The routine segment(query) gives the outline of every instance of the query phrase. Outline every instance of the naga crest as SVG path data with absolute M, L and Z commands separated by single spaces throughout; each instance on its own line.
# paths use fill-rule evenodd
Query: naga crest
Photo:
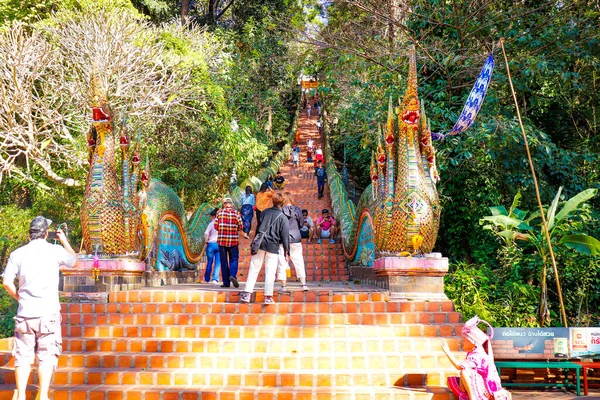
M 83 247 L 88 254 L 96 252 L 112 255 L 125 255 L 139 250 L 138 226 L 140 217 L 139 197 L 136 193 L 140 162 L 139 147 L 139 138 L 132 155 L 129 154 L 130 142 L 126 126 L 126 120 L 121 121 L 118 143 L 116 139 L 114 119 L 108 102 L 107 91 L 97 74 L 93 74 L 91 85 L 92 97 L 92 120 L 87 139 L 90 167 L 86 181 L 81 213 Z M 119 183 L 116 167 L 116 146 L 121 148 L 122 161 L 121 170 L 122 176 Z
M 376 257 L 400 255 L 400 253 L 418 251 L 428 253 L 432 251 L 438 234 L 441 209 L 435 183 L 439 180 L 435 164 L 435 151 L 432 145 L 431 133 L 425 113 L 420 104 L 417 91 L 416 54 L 413 46 L 410 55 L 410 59 L 407 89 L 403 100 L 396 109 L 395 113 L 390 99 L 386 129 L 384 133 L 379 132 L 377 140 L 378 147 L 371 164 L 371 173 L 375 205 L 373 222 L 375 230 L 374 236 Z M 419 249 L 415 249 L 415 243 L 419 243 Z M 418 240 L 412 240 L 418 235 Z

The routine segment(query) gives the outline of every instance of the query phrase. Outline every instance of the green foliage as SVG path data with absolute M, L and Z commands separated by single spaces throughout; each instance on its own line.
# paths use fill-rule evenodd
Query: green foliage
M 525 217 L 516 210 L 512 225 L 506 218 L 513 213 L 507 210 L 500 240 L 477 227 L 481 216 L 488 214 L 491 206 L 510 203 L 517 193 L 523 194 L 521 209 L 536 210 L 535 191 L 502 55 L 497 44 L 500 37 L 505 38 L 512 76 L 544 203 L 550 204 L 560 185 L 569 199 L 588 188 L 600 189 L 600 136 L 598 132 L 597 89 L 600 85 L 598 47 L 600 32 L 596 28 L 600 11 L 593 2 L 581 1 L 566 3 L 491 3 L 476 9 L 467 2 L 426 1 L 417 0 L 396 15 L 387 2 L 335 2 L 328 5 L 328 23 L 318 37 L 320 46 L 304 71 L 318 76 L 321 82 L 319 91 L 331 116 L 340 120 L 329 138 L 336 160 L 342 161 L 344 147 L 351 177 L 363 188 L 369 184 L 369 168 L 377 125 L 385 122 L 388 96 L 401 101 L 404 93 L 407 72 L 406 51 L 409 45 L 416 44 L 420 95 L 433 131 L 448 132 L 456 120 L 488 52 L 494 51 L 496 63 L 491 85 L 477 120 L 466 133 L 434 143 L 441 180 L 438 185 L 442 210 L 441 226 L 436 248 L 459 266 L 454 273 L 467 274 L 476 284 L 479 275 L 487 276 L 491 289 L 484 286 L 463 298 L 465 307 L 480 307 L 475 299 L 487 299 L 489 313 L 498 322 L 507 309 L 524 311 L 509 314 L 519 327 L 535 325 L 535 313 L 543 264 L 534 245 L 516 246 L 510 232 L 527 233 Z M 563 286 L 569 320 L 588 323 L 598 317 L 598 280 L 597 257 L 584 257 L 556 240 L 556 256 L 560 271 L 570 283 Z M 599 215 L 599 199 L 591 199 L 588 206 L 565 222 L 555 221 L 561 226 L 555 233 L 556 238 L 567 237 L 573 246 L 592 253 L 593 241 L 574 236 L 583 232 L 594 238 L 600 234 L 599 224 L 593 217 Z M 547 278 L 551 317 L 556 321 L 557 315 L 553 273 L 549 273 Z M 496 291 L 509 297 L 522 292 L 510 306 L 500 307 L 504 299 Z M 450 296 L 457 300 L 462 293 L 458 289 Z M 499 273 L 510 281 L 495 280 Z M 578 274 L 589 285 L 577 282 Z M 515 323 L 505 318 L 510 327 Z
M 20 20 L 26 22 L 35 22 L 46 17 L 52 12 L 66 6 L 72 6 L 75 0 L 0 0 L 0 26 L 14 20 Z
M 3 222 L 0 226 L 0 269 L 3 271 L 10 253 L 17 248 L 27 243 L 29 224 L 31 220 L 34 216 L 31 210 L 23 210 L 14 205 L 7 205 L 0 207 L 0 218 Z
M 525 248 L 532 247 L 535 251 L 526 257 L 522 257 L 514 264 L 515 270 L 521 264 L 529 263 L 530 267 L 524 271 L 534 277 L 539 277 L 541 293 L 539 317 L 539 323 L 543 325 L 550 320 L 551 315 L 548 304 L 548 272 L 551 259 L 547 244 L 546 235 L 540 221 L 536 231 L 532 226 L 534 221 L 541 220 L 540 213 L 533 213 L 528 217 L 529 212 L 517 208 L 522 197 L 518 192 L 509 211 L 503 206 L 489 207 L 492 214 L 481 219 L 480 223 L 484 229 L 493 233 L 504 242 L 504 249 L 515 249 L 517 241 L 525 241 Z M 576 229 L 581 230 L 586 229 L 586 215 L 589 211 L 585 203 L 596 195 L 597 189 L 584 190 L 567 201 L 557 213 L 562 188 L 561 186 L 546 213 L 546 220 L 549 236 L 556 254 L 557 266 L 562 258 L 563 265 L 571 271 L 576 269 L 581 280 L 576 284 L 577 290 L 583 293 L 588 281 L 595 275 L 600 275 L 600 271 L 592 269 L 591 273 L 578 268 L 577 264 L 573 264 L 573 256 L 566 256 L 571 253 L 557 244 L 563 244 L 569 248 L 588 255 L 595 255 L 600 254 L 600 241 L 583 233 L 571 234 Z M 587 260 L 582 264 L 594 264 L 594 260 Z M 581 318 L 580 308 L 577 313 L 577 319 Z M 520 271 L 515 271 L 514 276 L 518 276 Z M 574 286 L 568 286 L 567 292 Z M 559 269 L 559 278 L 562 278 L 561 273 Z M 565 287 L 564 283 L 560 286 Z
M 18 208 L 14 205 L 10 205 L 0 207 L 0 218 L 3 222 L 0 226 L 0 272 L 3 272 L 10 253 L 17 248 L 27 243 L 29 224 L 34 215 L 32 214 L 31 210 L 23 210 Z M 17 308 L 17 302 L 2 288 L 0 291 L 0 338 L 13 336 L 14 324 L 13 318 L 16 314 Z
M 257 2 L 245 8 L 241 2 L 231 9 L 237 17 L 235 26 L 223 26 L 212 31 L 196 25 L 182 27 L 175 23 L 155 25 L 147 22 L 143 14 L 150 15 L 153 22 L 165 21 L 179 14 L 179 4 L 171 1 L 112 1 L 67 0 L 53 3 L 51 11 L 35 13 L 42 23 L 27 27 L 58 34 L 65 21 L 73 21 L 117 15 L 137 25 L 135 29 L 139 46 L 149 43 L 162 50 L 152 62 L 169 67 L 161 72 L 174 77 L 185 76 L 186 85 L 173 85 L 181 90 L 154 100 L 165 107 L 158 112 L 133 110 L 127 105 L 146 95 L 126 97 L 124 103 L 117 92 L 111 94 L 112 107 L 129 114 L 130 131 L 142 133 L 142 152 L 151 155 L 151 175 L 161 178 L 183 196 L 188 209 L 215 198 L 227 190 L 229 177 L 235 167 L 240 182 L 252 176 L 270 156 L 279 150 L 288 139 L 298 98 L 297 79 L 302 53 L 294 51 L 290 33 L 277 28 L 301 11 L 296 4 Z M 74 140 L 67 143 L 79 149 L 73 163 L 78 168 L 64 169 L 58 160 L 54 169 L 81 181 L 87 164 L 84 136 L 87 129 L 88 100 L 85 91 L 73 89 L 73 83 L 68 83 L 80 102 L 71 101 L 70 117 L 66 118 Z M 30 178 L 36 180 L 28 189 L 28 207 L 40 207 L 39 199 L 47 197 L 80 199 L 82 188 L 73 190 L 59 189 L 34 168 Z M 20 9 L 17 3 L 6 0 L 0 3 L 0 18 L 28 20 L 29 9 Z M 68 81 L 88 82 L 89 71 L 83 66 L 69 67 L 70 63 L 64 63 L 66 69 L 56 76 L 64 75 Z M 6 177 L 3 183 L 23 188 L 25 182 Z M 118 46 L 113 49 L 113 57 L 121 56 Z M 147 82 L 156 79 L 165 80 L 170 78 L 156 75 Z M 0 204 L 10 204 L 10 196 L 5 201 L 0 197 Z M 69 208 L 71 215 L 77 216 L 79 212 Z M 203 4 L 197 3 L 193 15 Z M 270 119 L 269 132 L 264 129 Z
M 14 319 L 13 319 L 16 314 L 18 306 L 17 302 L 2 288 L 0 291 L 0 338 L 12 337 L 14 334 Z
M 450 272 L 445 279 L 445 290 L 465 319 L 476 315 L 488 321 L 494 326 L 517 327 L 537 327 L 536 314 L 539 290 L 532 285 L 519 280 L 517 276 L 506 276 L 484 265 L 476 266 L 459 263 L 451 266 Z

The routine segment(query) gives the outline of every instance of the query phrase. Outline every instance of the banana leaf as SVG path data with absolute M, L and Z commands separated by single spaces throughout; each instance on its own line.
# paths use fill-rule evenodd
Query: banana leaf
M 523 221 L 503 215 L 495 215 L 491 216 L 487 216 L 483 218 L 479 221 L 482 226 L 487 220 L 492 223 L 496 226 L 504 227 L 505 228 L 512 227 L 523 230 L 531 231 L 534 229 Z
M 590 236 L 583 234 L 575 234 L 573 235 L 566 235 L 561 238 L 560 242 L 564 244 L 568 247 L 573 249 L 581 253 L 589 255 L 600 255 L 600 241 Z
M 570 199 L 566 203 L 558 214 L 556 214 L 554 224 L 557 225 L 561 221 L 566 218 L 567 218 L 570 213 L 578 208 L 580 204 L 590 199 L 596 195 L 598 189 L 586 189 Z
M 554 226 L 556 210 L 558 206 L 558 204 L 562 190 L 562 186 L 560 187 L 559 187 L 558 191 L 549 209 L 548 210 L 546 219 L 547 221 L 548 226 L 548 230 L 551 230 Z

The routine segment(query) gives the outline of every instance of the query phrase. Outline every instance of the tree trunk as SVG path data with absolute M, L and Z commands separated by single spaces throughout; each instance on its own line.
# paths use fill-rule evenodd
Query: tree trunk
M 182 25 L 187 25 L 189 22 L 190 1 L 191 0 L 181 0 L 181 21 Z
M 206 17 L 207 20 L 210 25 L 214 25 L 216 22 L 216 0 L 209 0 L 208 10 L 208 14 Z

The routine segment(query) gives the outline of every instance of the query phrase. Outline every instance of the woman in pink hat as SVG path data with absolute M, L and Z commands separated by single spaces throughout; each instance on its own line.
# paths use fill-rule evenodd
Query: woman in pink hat
M 442 338 L 441 348 L 448 357 L 456 369 L 460 371 L 460 377 L 448 377 L 448 386 L 452 392 L 462 400 L 511 400 L 511 394 L 501 387 L 501 381 L 495 366 L 491 344 L 491 339 L 493 336 L 493 328 L 485 321 L 481 320 L 476 316 L 466 322 L 462 330 L 462 336 L 475 347 L 468 352 L 465 360 L 460 364 L 450 352 L 447 342 Z M 492 334 L 489 336 L 477 327 L 479 322 L 483 322 L 489 326 Z

